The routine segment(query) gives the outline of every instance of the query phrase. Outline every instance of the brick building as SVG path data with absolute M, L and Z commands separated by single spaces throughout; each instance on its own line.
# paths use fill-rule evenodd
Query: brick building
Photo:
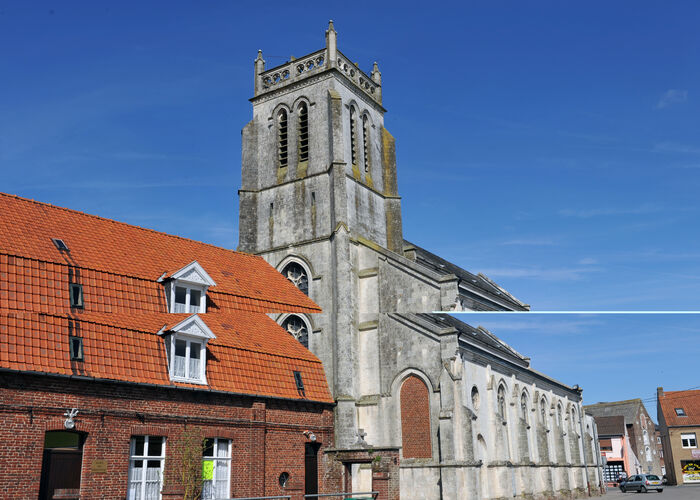
M 700 436 L 700 390 L 672 391 L 664 391 L 662 387 L 657 387 L 657 409 L 659 421 L 659 431 L 663 448 L 665 463 L 669 484 L 695 484 L 700 483 L 700 448 L 697 443 Z
M 583 407 L 588 415 L 592 415 L 598 423 L 602 417 L 623 416 L 625 430 L 624 440 L 627 445 L 624 450 L 625 456 L 625 472 L 629 475 L 643 473 L 662 475 L 661 462 L 661 457 L 658 451 L 657 445 L 655 425 L 640 399 L 634 399 L 616 402 L 603 402 Z
M 321 309 L 261 258 L 5 194 L 0 194 L 0 406 L 2 417 L 0 460 L 0 498 L 52 498 L 61 491 L 68 498 L 179 498 L 193 475 L 201 477 L 205 498 L 293 494 L 338 491 L 344 465 L 323 452 L 333 443 L 333 406 L 321 361 L 265 314 L 285 312 L 314 313 Z

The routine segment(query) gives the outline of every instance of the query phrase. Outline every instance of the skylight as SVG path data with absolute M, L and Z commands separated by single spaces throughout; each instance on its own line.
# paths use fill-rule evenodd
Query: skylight
M 675 408 L 676 415 L 679 416 L 687 416 L 683 408 Z
M 296 387 L 299 393 L 303 396 L 305 391 L 302 376 L 300 372 L 298 371 L 293 371 L 294 379 L 295 379 Z
M 69 251 L 68 247 L 62 239 L 54 238 L 51 239 L 59 251 Z

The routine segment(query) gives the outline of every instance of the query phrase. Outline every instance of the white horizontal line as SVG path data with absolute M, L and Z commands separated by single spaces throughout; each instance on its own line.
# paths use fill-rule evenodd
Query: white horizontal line
M 689 311 L 683 310 L 679 311 L 667 310 L 654 310 L 650 311 L 628 310 L 573 310 L 569 311 L 433 311 L 433 314 L 450 314 L 454 315 L 467 314 L 476 314 L 497 315 L 501 314 L 508 315 L 518 314 L 525 315 L 539 315 L 548 314 L 552 315 L 575 314 L 616 315 L 699 315 L 700 311 Z

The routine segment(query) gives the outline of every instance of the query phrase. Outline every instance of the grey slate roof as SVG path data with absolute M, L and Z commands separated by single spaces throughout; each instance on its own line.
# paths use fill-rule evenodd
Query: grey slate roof
M 416 256 L 415 261 L 443 275 L 453 274 L 459 279 L 491 295 L 493 295 L 510 304 L 514 310 L 528 310 L 529 306 L 516 298 L 511 294 L 482 273 L 474 274 L 430 252 L 404 239 L 404 246 L 405 250 L 414 250 Z
M 512 358 L 520 364 L 526 361 L 525 365 L 529 364 L 529 359 L 524 356 L 486 329 L 480 326 L 476 328 L 453 317 L 448 314 L 432 314 L 424 313 L 418 315 L 444 327 L 453 327 L 461 333 L 466 334 L 480 342 L 498 351 L 506 357 Z
M 617 416 L 594 416 L 599 436 L 621 436 L 625 434 L 625 423 L 623 415 Z
M 584 407 L 586 413 L 595 417 L 623 416 L 625 424 L 629 425 L 633 424 L 640 407 L 642 403 L 641 399 L 633 399 L 616 402 L 603 402 L 590 405 Z

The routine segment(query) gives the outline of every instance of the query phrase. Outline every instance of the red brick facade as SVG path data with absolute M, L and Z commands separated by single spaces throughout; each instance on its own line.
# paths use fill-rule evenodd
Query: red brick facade
M 321 312 L 318 306 L 261 258 L 0 193 L 0 340 L 0 498 L 55 498 L 60 490 L 66 499 L 126 499 L 130 478 L 148 497 L 175 500 L 183 497 L 182 452 L 185 440 L 191 468 L 185 479 L 205 475 L 202 461 L 206 460 L 208 486 L 220 487 L 215 496 L 244 497 L 291 495 L 296 500 L 306 493 L 339 492 L 342 484 L 324 469 L 323 453 L 333 441 L 333 403 L 320 360 L 267 315 L 273 312 Z M 200 450 L 204 438 L 226 440 L 213 457 L 213 445 Z M 77 410 L 74 429 L 66 425 L 66 411 Z M 283 472 L 290 478 L 282 487 L 278 478 Z M 133 442 L 133 436 L 151 436 Z
M 304 465 L 305 443 L 310 442 L 304 431 L 314 432 L 320 445 L 318 482 L 319 493 L 340 491 L 339 479 L 323 472 L 322 456 L 332 439 L 333 412 L 329 405 L 194 391 L 20 374 L 3 373 L 0 377 L 0 411 L 3 424 L 0 433 L 3 445 L 0 450 L 0 498 L 37 498 L 39 492 L 45 431 L 64 430 L 65 412 L 71 408 L 78 408 L 75 430 L 86 434 L 83 447 L 80 498 L 125 498 L 127 493 L 130 438 L 136 435 L 166 436 L 164 499 L 169 492 L 175 499 L 181 496 L 176 475 L 178 458 L 175 454 L 175 444 L 186 428 L 208 438 L 232 439 L 231 496 L 293 495 L 298 499 L 304 492 Z M 92 464 L 106 460 L 107 472 L 92 472 Z M 285 471 L 291 476 L 286 488 L 279 487 L 279 475 Z
M 428 458 L 432 457 L 429 397 L 428 388 L 419 377 L 412 375 L 403 382 L 400 393 L 401 411 L 402 440 L 403 458 Z

